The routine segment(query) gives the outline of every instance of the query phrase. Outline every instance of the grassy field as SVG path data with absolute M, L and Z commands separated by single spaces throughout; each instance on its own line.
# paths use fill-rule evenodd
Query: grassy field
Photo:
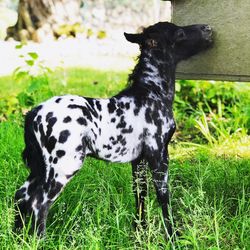
M 28 234 L 26 229 L 19 235 L 12 233 L 13 221 L 13 198 L 15 191 L 26 179 L 28 172 L 21 159 L 21 153 L 24 145 L 23 138 L 23 113 L 32 106 L 53 95 L 68 93 L 96 97 L 107 97 L 116 93 L 126 85 L 127 73 L 102 72 L 86 69 L 71 69 L 64 72 L 59 71 L 49 75 L 49 87 L 29 91 L 30 79 L 18 83 L 10 76 L 0 78 L 0 201 L 0 249 L 156 249 L 170 249 L 170 243 L 165 242 L 161 212 L 157 203 L 149 172 L 148 175 L 147 220 L 148 224 L 147 230 L 135 231 L 132 226 L 135 210 L 132 188 L 131 168 L 129 164 L 113 164 L 88 158 L 80 172 L 68 185 L 65 190 L 52 207 L 49 213 L 46 238 L 40 239 Z M 250 141 L 247 133 L 249 128 L 249 106 L 249 85 L 229 83 L 225 88 L 231 88 L 228 92 L 222 89 L 223 83 L 213 84 L 201 82 L 202 89 L 208 89 L 206 93 L 200 93 L 194 82 L 178 82 L 175 110 L 178 127 L 176 134 L 170 146 L 170 171 L 171 203 L 175 226 L 181 233 L 172 247 L 176 249 L 250 249 Z M 216 100 L 209 105 L 202 105 L 215 97 Z M 217 98 L 221 90 L 223 106 Z M 185 90 L 192 98 L 188 99 Z M 26 98 L 24 103 L 20 97 Z M 204 113 L 206 119 L 202 119 Z

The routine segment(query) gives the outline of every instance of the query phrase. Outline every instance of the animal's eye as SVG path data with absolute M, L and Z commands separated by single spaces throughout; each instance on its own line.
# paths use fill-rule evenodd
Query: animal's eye
M 185 40 L 186 40 L 186 35 L 183 29 L 179 29 L 175 32 L 174 39 L 177 43 L 178 42 Z

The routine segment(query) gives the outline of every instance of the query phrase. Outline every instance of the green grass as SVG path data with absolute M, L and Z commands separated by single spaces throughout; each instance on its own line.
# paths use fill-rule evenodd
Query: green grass
M 148 178 L 147 216 L 148 226 L 145 231 L 134 231 L 132 226 L 135 210 L 134 198 L 132 192 L 131 168 L 129 164 L 113 164 L 89 158 L 85 161 L 83 168 L 69 184 L 50 210 L 47 227 L 47 234 L 45 238 L 39 239 L 27 233 L 28 229 L 17 235 L 12 232 L 13 222 L 13 198 L 15 191 L 24 181 L 28 174 L 28 169 L 24 167 L 21 157 L 21 152 L 24 146 L 23 137 L 22 116 L 17 111 L 0 124 L 0 249 L 156 249 L 170 249 L 170 244 L 165 241 L 161 212 L 158 206 L 149 173 Z M 174 249 L 250 249 L 250 177 L 249 138 L 246 134 L 244 138 L 232 137 L 219 144 L 208 145 L 199 143 L 193 144 L 189 141 L 185 143 L 179 141 L 177 137 L 170 147 L 170 184 L 172 196 L 171 203 L 176 228 L 180 231 L 181 235 L 174 244 Z M 111 96 L 123 88 L 126 82 L 127 74 L 123 73 L 101 72 L 92 70 L 73 69 L 62 72 L 58 71 L 50 77 L 52 91 L 48 96 L 57 94 L 70 93 L 88 96 L 105 97 Z M 0 97 L 17 94 L 27 86 L 15 83 L 11 77 L 0 78 Z M 67 82 L 66 87 L 60 82 Z
M 124 87 L 126 82 L 127 77 L 127 73 L 121 72 L 117 72 L 99 71 L 90 69 L 73 68 L 65 71 L 59 70 L 50 75 L 49 79 L 52 92 L 55 95 L 63 94 L 67 94 L 67 93 L 80 95 L 100 97 L 108 97 L 116 93 Z M 0 97 L 3 97 L 19 93 L 21 91 L 25 90 L 28 85 L 28 81 L 15 81 L 13 76 L 5 76 L 0 78 Z M 48 98 L 48 96 L 45 97 Z

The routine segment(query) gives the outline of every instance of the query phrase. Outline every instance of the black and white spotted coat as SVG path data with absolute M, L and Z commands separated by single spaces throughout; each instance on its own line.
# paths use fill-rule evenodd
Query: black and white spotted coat
M 169 23 L 159 23 L 144 30 L 142 34 L 125 34 L 127 40 L 141 44 L 141 54 L 137 65 L 129 78 L 129 87 L 113 97 L 106 99 L 98 99 L 72 95 L 56 96 L 42 103 L 27 114 L 25 125 L 25 141 L 26 147 L 23 153 L 23 157 L 32 172 L 22 187 L 17 191 L 16 196 L 22 216 L 33 211 L 38 228 L 38 233 L 44 233 L 47 213 L 49 207 L 59 194 L 67 183 L 82 166 L 84 158 L 89 155 L 101 159 L 113 162 L 132 162 L 134 180 L 138 178 L 142 179 L 146 176 L 140 173 L 140 162 L 143 158 L 149 163 L 156 189 L 158 198 L 162 206 L 164 218 L 168 221 L 168 193 L 167 189 L 168 171 L 168 159 L 167 146 L 175 130 L 175 125 L 172 108 L 174 96 L 175 68 L 180 56 L 175 50 L 178 44 L 174 47 L 173 39 L 184 39 L 184 29 Z M 143 183 L 140 193 L 135 195 L 138 209 L 144 211 L 144 198 L 147 193 Z M 16 216 L 16 226 L 21 227 L 21 217 Z M 200 26 L 196 33 L 202 34 Z M 203 37 L 200 34 L 199 39 L 199 46 Z M 171 234 L 171 226 L 167 225 L 169 232 Z M 193 52 L 182 57 L 189 57 Z M 200 51 L 203 47 L 194 52 Z

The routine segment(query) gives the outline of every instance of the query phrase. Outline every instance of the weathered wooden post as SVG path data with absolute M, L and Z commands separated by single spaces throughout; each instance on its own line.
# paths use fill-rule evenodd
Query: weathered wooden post
M 177 78 L 182 79 L 208 79 L 219 80 L 242 81 L 250 81 L 250 19 L 249 15 L 250 11 L 250 1 L 242 0 L 172 0 L 172 21 L 178 25 L 186 25 L 196 23 L 203 23 L 210 24 L 214 31 L 214 47 L 211 49 L 201 54 L 194 57 L 186 62 L 182 62 L 177 69 Z

